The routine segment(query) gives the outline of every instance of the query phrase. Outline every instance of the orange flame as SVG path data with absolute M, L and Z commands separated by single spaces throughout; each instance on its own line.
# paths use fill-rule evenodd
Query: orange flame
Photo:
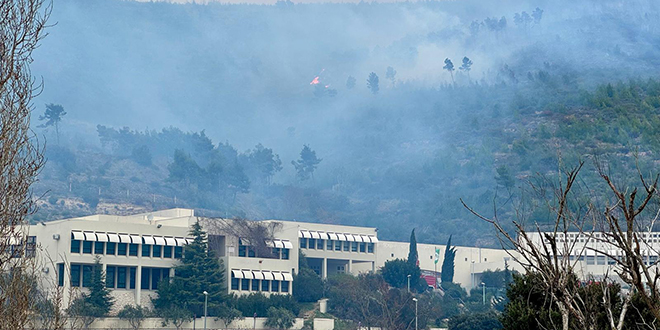
M 320 77 L 318 76 L 314 78 L 310 83 L 310 85 L 315 85 L 320 83 L 319 79 Z

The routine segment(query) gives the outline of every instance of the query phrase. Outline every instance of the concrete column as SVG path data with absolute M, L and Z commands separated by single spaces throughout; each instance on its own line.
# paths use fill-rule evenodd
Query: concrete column
M 141 277 L 142 270 L 142 266 L 138 264 L 136 271 L 136 278 L 135 297 L 135 301 L 136 305 L 141 305 L 141 286 L 142 280 L 141 282 L 142 275 Z
M 372 268 L 371 266 L 371 272 L 374 273 L 375 273 L 375 261 L 372 261 L 371 264 Z
M 322 279 L 326 279 L 327 278 L 327 274 L 328 262 L 327 258 L 323 258 L 321 267 L 322 269 Z
M 352 274 L 352 259 L 349 259 L 348 262 L 348 267 L 347 272 L 348 274 Z

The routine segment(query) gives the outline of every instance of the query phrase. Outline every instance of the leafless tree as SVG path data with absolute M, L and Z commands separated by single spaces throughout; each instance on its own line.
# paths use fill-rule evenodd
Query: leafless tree
M 273 256 L 271 243 L 274 238 L 274 234 L 282 228 L 282 223 L 274 221 L 268 222 L 261 222 L 253 221 L 242 218 L 227 219 L 217 218 L 204 218 L 199 220 L 208 232 L 210 236 L 220 234 L 233 237 L 238 237 L 244 244 L 249 246 L 254 250 L 256 257 L 264 258 L 268 258 Z

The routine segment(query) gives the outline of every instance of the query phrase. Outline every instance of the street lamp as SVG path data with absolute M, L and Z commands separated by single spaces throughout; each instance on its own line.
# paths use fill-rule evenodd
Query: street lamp
M 471 274 L 471 284 L 470 289 L 474 288 L 474 265 L 475 261 L 473 259 L 471 262 L 471 270 L 470 268 Z
M 483 282 L 481 283 L 482 287 L 482 291 L 483 303 L 484 306 L 486 303 L 486 295 L 485 288 L 486 290 L 485 283 Z
M 409 293 L 410 291 L 410 280 L 411 276 L 409 273 L 407 276 L 407 287 Z
M 207 291 L 203 291 L 204 296 L 205 294 L 204 312 L 204 330 L 208 329 L 207 328 L 207 313 L 208 297 L 208 293 Z
M 418 330 L 418 300 L 417 298 L 413 298 L 413 300 L 415 303 L 415 330 Z

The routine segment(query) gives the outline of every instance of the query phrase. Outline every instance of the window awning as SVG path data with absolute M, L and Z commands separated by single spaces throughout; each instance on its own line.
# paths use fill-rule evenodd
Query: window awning
M 177 245 L 176 240 L 172 237 L 165 237 L 164 239 L 167 246 L 175 246 Z
M 338 237 L 337 240 L 342 241 L 346 241 L 347 239 L 345 235 L 341 233 L 336 233 L 337 237 Z
M 318 233 L 320 237 L 320 239 L 322 239 L 327 240 L 328 238 L 327 234 L 324 232 L 319 231 Z
M 289 249 L 293 249 L 293 246 L 291 242 L 287 240 L 283 240 L 282 242 L 284 246 L 284 248 Z
M 239 270 L 232 270 L 232 274 L 234 278 L 244 278 L 243 274 L 244 273 Z
M 188 244 L 186 240 L 183 238 L 175 238 L 177 245 L 178 246 L 183 246 Z
M 138 235 L 130 235 L 131 241 L 131 243 L 136 244 L 140 244 L 142 241 L 141 237 Z
M 293 277 L 292 277 L 291 273 L 282 273 L 283 276 L 285 281 L 293 281 Z
M 274 278 L 274 280 L 278 280 L 282 281 L 284 280 L 284 276 L 280 273 L 274 273 L 276 272 L 272 273 Z
M 97 239 L 97 241 L 104 242 L 108 242 L 108 235 L 104 233 L 96 233 Z
M 108 233 L 109 242 L 119 243 L 120 242 L 120 238 L 119 235 L 112 233 Z
M 83 233 L 79 231 L 71 231 L 72 239 L 79 240 L 84 240 L 85 238 Z
M 153 237 L 156 245 L 164 245 L 162 246 L 166 245 L 165 239 L 163 237 L 155 236 Z
M 327 234 L 329 238 L 329 239 L 334 240 L 339 240 L 338 236 L 336 235 L 338 234 L 332 233 L 327 233 Z
M 361 236 L 362 235 L 354 234 L 353 237 L 354 237 L 356 242 L 363 242 L 363 240 Z
M 310 232 L 305 230 L 303 230 L 302 232 L 301 230 L 302 237 L 305 238 L 312 238 L 312 236 Z
M 370 243 L 371 241 L 367 235 L 360 235 L 360 238 L 361 236 L 363 242 L 365 242 Z
M 244 276 L 244 278 L 249 279 L 254 279 L 254 277 L 252 271 L 244 271 L 246 270 L 242 271 L 242 272 Z
M 375 236 L 368 236 L 370 240 L 371 243 L 377 243 L 378 241 L 377 237 Z
M 349 241 L 356 241 L 356 240 L 352 234 L 345 234 L 346 240 Z
M 258 271 L 253 271 L 254 279 L 264 279 L 264 276 L 262 272 Z
M 284 248 L 284 245 L 282 241 L 280 240 L 275 240 L 274 242 L 274 246 L 277 248 Z
M 127 234 L 119 234 L 120 242 L 123 243 L 131 243 L 131 239 L 129 235 Z
M 265 280 L 273 280 L 274 278 L 273 273 L 272 273 L 268 271 L 262 271 L 262 275 L 263 274 Z
M 154 245 L 156 244 L 154 238 L 150 236 L 143 236 L 142 239 L 143 239 L 143 243 L 149 245 Z
M 95 241 L 97 240 L 96 235 L 92 232 L 84 232 L 84 236 L 86 241 Z
M 321 238 L 318 232 L 314 231 L 310 231 L 311 237 L 316 239 L 320 239 Z
M 194 240 L 193 238 L 186 238 L 187 244 L 191 244 L 195 241 Z

